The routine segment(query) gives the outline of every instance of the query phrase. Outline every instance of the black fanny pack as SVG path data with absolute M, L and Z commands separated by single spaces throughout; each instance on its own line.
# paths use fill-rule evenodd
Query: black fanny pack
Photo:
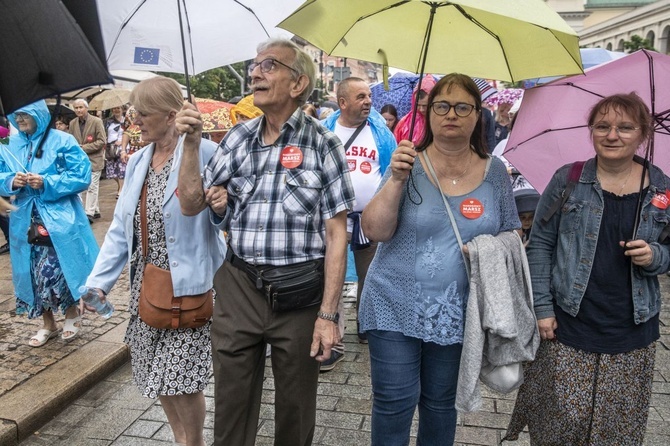
M 246 273 L 249 278 L 258 290 L 263 291 L 273 311 L 280 312 L 294 310 L 320 304 L 323 297 L 324 273 L 323 259 L 320 259 L 283 266 L 262 266 L 256 267 L 247 263 L 235 255 L 229 247 L 226 258 L 235 267 Z

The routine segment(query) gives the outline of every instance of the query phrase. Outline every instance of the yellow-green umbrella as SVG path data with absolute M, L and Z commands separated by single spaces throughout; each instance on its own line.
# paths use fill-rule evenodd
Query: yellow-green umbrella
M 448 1 L 400 0 L 308 0 L 278 26 L 299 36 L 331 55 L 359 59 L 420 73 L 445 73 L 458 72 L 477 77 L 514 82 L 532 78 L 581 73 L 582 69 L 577 35 L 558 14 L 551 10 L 543 0 L 470 0 Z

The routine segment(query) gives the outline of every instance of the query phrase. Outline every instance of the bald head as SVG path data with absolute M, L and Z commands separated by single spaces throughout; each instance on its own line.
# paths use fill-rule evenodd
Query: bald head
M 340 124 L 346 127 L 357 127 L 367 120 L 370 113 L 372 103 L 371 96 L 371 91 L 367 83 L 362 79 L 354 77 L 350 77 L 342 81 L 338 86 L 337 92 L 338 104 L 340 108 L 341 114 L 339 121 Z

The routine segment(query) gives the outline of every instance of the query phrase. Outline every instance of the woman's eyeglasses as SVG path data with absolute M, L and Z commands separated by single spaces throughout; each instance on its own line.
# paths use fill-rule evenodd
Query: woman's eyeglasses
M 18 123 L 18 121 L 22 121 L 29 117 L 28 113 L 18 112 L 14 114 L 15 118 L 15 119 Z
M 624 124 L 620 126 L 612 126 L 608 124 L 600 123 L 602 124 L 597 124 L 590 127 L 594 135 L 599 136 L 608 136 L 613 128 L 619 137 L 623 138 L 627 138 L 633 136 L 636 131 L 640 129 L 640 127 L 636 127 L 630 124 Z
M 297 70 L 286 64 L 273 58 L 267 58 L 259 62 L 253 62 L 249 64 L 248 69 L 248 73 L 251 77 L 252 72 L 256 67 L 260 67 L 261 73 L 267 73 L 271 71 L 278 64 L 283 66 L 287 68 L 296 74 L 296 76 L 300 76 L 300 74 Z
M 452 105 L 448 102 L 444 101 L 438 101 L 431 104 L 432 111 L 439 116 L 446 116 L 453 107 L 455 114 L 459 117 L 466 117 L 470 115 L 475 108 L 475 106 L 470 104 L 464 103 L 457 103 Z

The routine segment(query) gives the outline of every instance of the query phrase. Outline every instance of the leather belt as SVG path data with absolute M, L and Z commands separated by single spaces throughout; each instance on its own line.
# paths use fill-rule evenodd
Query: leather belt
M 247 274 L 251 281 L 255 283 L 256 288 L 259 290 L 263 289 L 263 285 L 262 280 L 259 276 L 256 267 L 248 263 L 236 255 L 235 254 L 232 249 L 228 246 L 226 254 L 226 260 L 230 262 L 232 266 Z

